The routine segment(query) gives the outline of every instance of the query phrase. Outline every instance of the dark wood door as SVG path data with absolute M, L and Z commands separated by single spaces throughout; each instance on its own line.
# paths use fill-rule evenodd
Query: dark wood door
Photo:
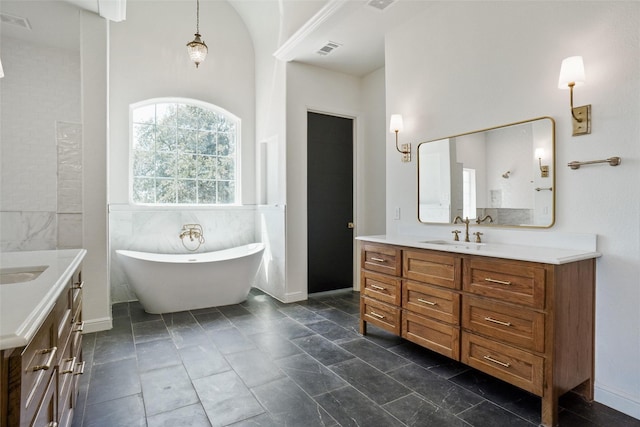
M 307 196 L 308 218 L 308 292 L 313 293 L 353 287 L 353 230 L 352 226 L 353 216 L 353 119 L 308 112 Z

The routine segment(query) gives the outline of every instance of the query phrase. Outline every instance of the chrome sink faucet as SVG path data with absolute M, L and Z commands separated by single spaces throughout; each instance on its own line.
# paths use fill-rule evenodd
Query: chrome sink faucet
M 470 222 L 468 217 L 466 217 L 464 221 L 460 216 L 456 216 L 454 220 L 453 224 L 462 223 L 466 224 L 465 225 L 465 242 L 470 242 L 469 235 L 469 224 Z

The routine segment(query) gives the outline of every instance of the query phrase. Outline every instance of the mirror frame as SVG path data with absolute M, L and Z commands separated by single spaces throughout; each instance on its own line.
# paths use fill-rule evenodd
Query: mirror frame
M 556 219 L 556 194 L 557 190 L 556 183 L 556 176 L 557 172 L 556 165 L 556 141 L 555 120 L 549 116 L 543 116 L 534 118 L 497 126 L 467 132 L 443 137 L 430 140 L 419 143 L 416 150 L 417 164 L 417 218 L 419 223 L 434 225 L 448 225 L 453 223 L 421 221 L 420 216 L 420 153 L 420 145 L 445 139 L 454 138 L 500 129 L 547 119 L 551 124 L 551 144 L 553 156 L 548 163 L 552 180 L 551 181 L 552 205 L 551 222 L 547 225 L 506 225 L 489 223 L 475 224 L 482 226 L 499 227 L 504 228 L 547 229 L 554 226 Z

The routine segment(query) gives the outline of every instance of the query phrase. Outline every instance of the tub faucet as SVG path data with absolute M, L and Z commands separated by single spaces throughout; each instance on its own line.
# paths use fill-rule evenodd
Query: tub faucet
M 189 237 L 192 242 L 195 239 L 199 239 L 203 236 L 203 231 L 201 225 L 197 224 L 185 224 L 182 228 L 179 238 L 182 239 L 187 236 Z
M 465 242 L 470 242 L 469 235 L 469 224 L 470 222 L 468 217 L 466 217 L 464 221 L 460 216 L 456 216 L 453 223 L 455 224 L 460 223 L 464 223 L 465 225 Z
M 182 228 L 179 238 L 181 239 L 183 244 L 188 250 L 193 251 L 197 250 L 204 241 L 203 230 L 201 224 L 185 224 Z M 196 248 L 191 248 L 186 245 L 184 239 L 186 237 L 188 237 L 190 242 L 197 241 L 198 244 Z

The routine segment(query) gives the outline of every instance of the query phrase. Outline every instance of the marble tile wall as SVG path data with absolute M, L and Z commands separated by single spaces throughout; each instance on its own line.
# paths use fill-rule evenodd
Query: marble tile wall
M 82 245 L 81 218 L 81 187 L 63 179 L 61 189 L 58 182 L 60 137 L 63 136 L 63 145 L 69 149 L 60 159 L 68 165 L 81 166 L 81 142 L 80 61 L 79 51 L 54 48 L 4 36 L 1 41 L 2 55 L 5 77 L 0 80 L 0 108 L 2 112 L 0 119 L 0 251 L 13 251 L 54 249 L 58 247 L 77 247 Z M 58 211 L 65 215 L 57 218 Z
M 266 244 L 265 252 L 263 258 L 263 262 L 258 273 L 254 286 L 260 289 L 281 301 L 286 301 L 287 297 L 285 285 L 285 265 L 286 248 L 285 244 L 286 212 L 285 206 L 259 206 L 256 210 L 256 231 L 260 236 L 260 240 Z
M 215 208 L 210 210 L 198 209 L 194 210 L 158 209 L 149 210 L 132 209 L 124 205 L 111 205 L 109 215 L 111 298 L 112 303 L 138 300 L 130 288 L 115 251 L 121 249 L 158 253 L 188 253 L 179 237 L 183 224 L 198 224 L 202 225 L 205 242 L 196 252 L 209 252 L 233 247 L 255 242 L 260 240 L 256 233 L 254 207 L 232 207 L 228 209 Z
M 82 171 L 82 125 L 77 123 L 58 122 L 56 131 L 57 147 L 57 163 L 58 167 L 57 174 L 57 245 L 58 249 L 78 248 L 83 246 L 83 238 Z
M 490 215 L 493 219 L 495 225 L 499 225 L 504 224 L 508 225 L 521 224 L 533 224 L 533 209 L 521 209 L 499 208 L 486 208 L 486 209 L 479 210 L 478 216 Z

